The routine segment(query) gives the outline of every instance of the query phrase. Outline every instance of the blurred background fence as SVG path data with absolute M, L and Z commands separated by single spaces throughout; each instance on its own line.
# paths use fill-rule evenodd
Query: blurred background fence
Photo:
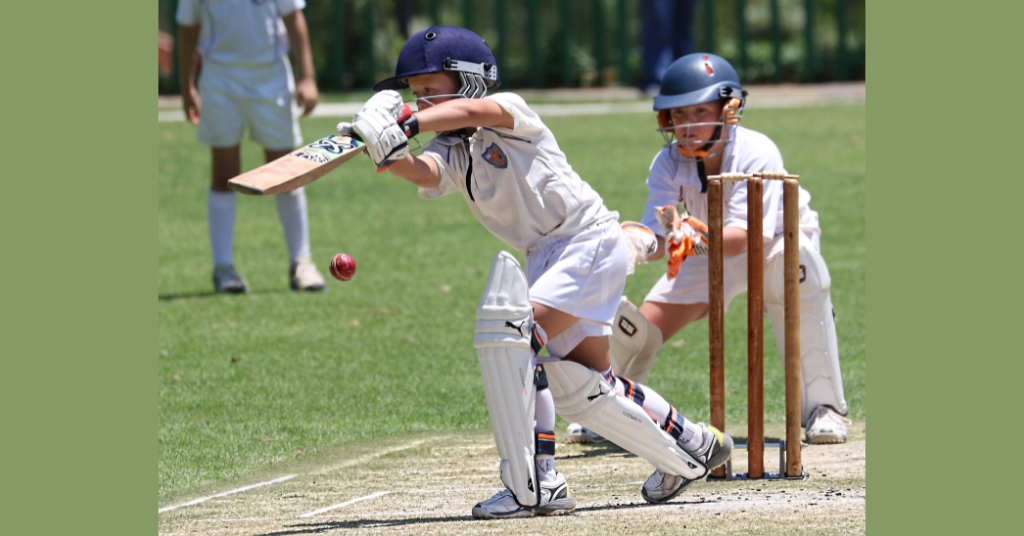
M 376 81 L 392 75 L 399 51 L 409 35 L 435 24 L 466 26 L 484 37 L 496 55 L 503 88 L 583 87 L 639 84 L 640 77 L 642 0 L 308 0 L 305 9 L 320 91 L 346 91 L 367 89 Z M 728 59 L 737 69 L 744 83 L 789 83 L 863 80 L 865 75 L 865 0 L 701 0 L 696 8 L 693 26 L 694 50 L 712 52 Z M 171 58 L 176 66 L 174 43 L 161 34 L 160 93 L 178 93 L 178 73 L 166 63 Z M 159 30 L 176 38 L 177 28 L 174 16 L 179 0 L 160 0 Z

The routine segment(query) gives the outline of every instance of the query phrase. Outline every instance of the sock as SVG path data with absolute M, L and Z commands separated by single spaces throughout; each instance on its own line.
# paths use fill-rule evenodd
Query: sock
M 209 232 L 213 256 L 215 265 L 222 264 L 232 264 L 233 242 L 233 233 L 236 209 L 235 192 L 219 192 L 209 189 L 207 198 L 208 220 Z
M 275 200 L 279 216 L 288 246 L 291 262 L 300 257 L 311 257 L 309 241 L 307 206 L 304 187 L 293 191 L 275 195 Z
M 623 377 L 616 376 L 610 367 L 609 369 L 601 373 L 611 384 L 618 394 L 629 398 L 642 407 L 645 412 L 664 430 L 674 437 L 685 450 L 694 451 L 700 448 L 703 442 L 703 434 L 698 426 L 684 417 L 659 394 L 649 387 Z
M 537 390 L 535 406 L 535 432 L 537 436 L 537 450 L 536 459 L 538 474 L 542 484 L 554 484 L 556 473 L 554 457 L 555 451 L 555 436 L 553 431 L 555 423 L 555 410 L 552 396 L 549 389 Z

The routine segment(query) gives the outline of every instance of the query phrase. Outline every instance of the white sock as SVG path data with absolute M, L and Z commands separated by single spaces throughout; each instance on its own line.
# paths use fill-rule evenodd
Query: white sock
M 537 455 L 536 460 L 539 477 L 542 485 L 547 485 L 550 487 L 556 480 L 557 474 L 555 465 L 554 455 Z
M 207 200 L 209 234 L 215 264 L 232 264 L 233 240 L 233 234 L 236 210 L 235 192 L 219 192 L 209 189 Z
M 536 423 L 535 428 L 539 431 L 550 431 L 554 430 L 556 418 L 555 408 L 552 395 L 550 389 L 537 390 L 535 401 L 535 419 Z
M 304 187 L 293 191 L 275 195 L 275 200 L 279 216 L 288 246 L 290 259 L 292 261 L 299 257 L 311 257 L 309 241 L 307 206 Z

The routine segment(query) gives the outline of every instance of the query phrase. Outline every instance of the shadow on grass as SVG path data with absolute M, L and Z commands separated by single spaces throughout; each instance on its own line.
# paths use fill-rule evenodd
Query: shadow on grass
M 234 294 L 219 294 L 213 291 L 182 293 L 158 294 L 158 301 L 170 301 L 190 299 L 202 299 L 223 296 L 226 300 L 236 296 L 240 297 L 248 295 L 262 295 L 281 294 L 295 292 L 289 289 L 279 289 L 277 290 L 264 290 L 254 291 L 250 290 L 248 293 Z
M 386 527 L 397 527 L 424 524 L 455 522 L 469 522 L 488 523 L 502 520 L 475 520 L 471 515 L 458 516 L 420 517 L 397 519 L 376 519 L 370 518 L 347 521 L 336 521 L 316 523 L 301 524 L 286 526 L 286 530 L 264 533 L 256 536 L 284 536 L 306 534 L 320 534 L 335 530 Z M 617 504 L 595 505 L 575 508 L 575 512 L 593 512 L 607 510 L 646 508 L 664 506 L 644 503 L 630 503 L 626 504 Z M 672 501 L 671 505 L 676 506 L 700 504 L 706 501 Z

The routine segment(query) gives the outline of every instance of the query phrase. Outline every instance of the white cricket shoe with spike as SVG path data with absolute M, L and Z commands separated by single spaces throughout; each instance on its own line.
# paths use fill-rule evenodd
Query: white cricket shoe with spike
M 808 420 L 805 432 L 807 444 L 835 444 L 847 442 L 847 426 L 853 422 L 826 406 L 818 406 Z
M 507 488 L 499 492 L 491 498 L 475 505 L 471 512 L 475 519 L 497 519 L 531 517 L 538 515 L 548 516 L 569 514 L 576 508 L 576 501 L 569 493 L 563 473 L 557 472 L 555 481 L 550 485 L 542 483 L 540 505 L 528 509 L 518 504 L 513 493 Z
M 697 423 L 702 429 L 704 438 L 700 447 L 695 451 L 684 450 L 700 462 L 704 463 L 709 471 L 725 463 L 730 458 L 733 447 L 733 441 L 731 437 L 711 426 L 701 423 Z M 668 474 L 656 469 L 652 475 L 645 481 L 641 491 L 642 495 L 647 502 L 656 504 L 666 502 L 681 493 L 694 480 L 689 480 L 681 476 Z
M 299 257 L 291 264 L 290 273 L 290 285 L 292 290 L 315 291 L 323 291 L 326 287 L 325 280 L 309 257 Z

